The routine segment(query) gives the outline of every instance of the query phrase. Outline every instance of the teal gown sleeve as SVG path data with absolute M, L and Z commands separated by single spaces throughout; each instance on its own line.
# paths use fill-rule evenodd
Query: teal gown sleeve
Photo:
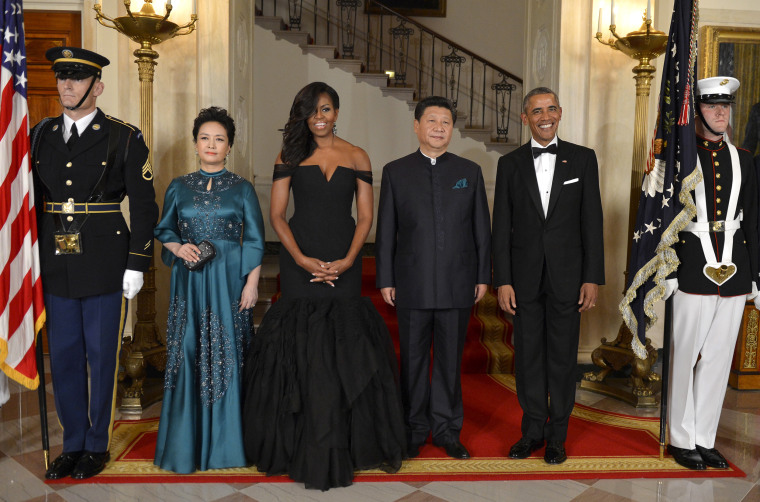
M 246 183 L 243 195 L 243 224 L 241 270 L 241 276 L 247 276 L 250 272 L 261 264 L 264 252 L 264 227 L 262 214 L 257 196 L 253 187 L 250 183 Z
M 162 215 L 160 220 L 154 230 L 154 237 L 163 244 L 170 242 L 182 243 L 178 225 L 178 208 L 177 199 L 179 195 L 180 186 L 177 180 L 173 180 L 170 184 L 165 194 Z M 166 265 L 171 267 L 176 256 L 164 246 L 162 246 L 161 256 L 163 261 Z

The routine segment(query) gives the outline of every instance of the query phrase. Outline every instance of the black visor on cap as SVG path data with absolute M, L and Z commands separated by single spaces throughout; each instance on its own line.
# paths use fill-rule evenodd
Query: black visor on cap
M 56 79 L 65 80 L 65 79 L 80 80 L 84 80 L 94 76 L 92 72 L 74 69 L 63 69 L 55 71 L 55 75 Z
M 732 103 L 736 102 L 733 94 L 706 94 L 698 97 L 699 102 L 707 104 Z

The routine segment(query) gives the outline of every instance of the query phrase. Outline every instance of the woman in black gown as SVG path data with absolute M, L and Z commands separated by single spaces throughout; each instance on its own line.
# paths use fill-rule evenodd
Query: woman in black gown
M 271 197 L 270 220 L 281 241 L 280 266 L 281 299 L 268 311 L 252 341 L 246 361 L 244 399 L 244 440 L 247 459 L 269 475 L 286 474 L 310 488 L 325 489 L 352 484 L 354 471 L 379 467 L 389 473 L 398 470 L 406 450 L 402 410 L 397 384 L 397 364 L 386 326 L 369 299 L 361 297 L 361 248 L 371 227 L 373 214 L 372 171 L 367 153 L 335 135 L 334 126 L 338 116 L 339 97 L 329 85 L 317 81 L 304 87 L 296 96 L 284 131 L 283 148 L 275 164 Z M 295 209 L 292 219 L 285 220 L 291 188 Z M 355 193 L 357 212 L 356 224 L 351 214 Z

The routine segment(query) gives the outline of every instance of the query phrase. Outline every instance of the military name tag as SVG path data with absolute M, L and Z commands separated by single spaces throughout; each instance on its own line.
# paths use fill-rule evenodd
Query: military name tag
M 736 272 L 736 266 L 732 263 L 727 264 L 721 264 L 717 266 L 705 265 L 703 269 L 704 275 L 711 281 L 717 285 L 720 286 L 733 276 Z
M 80 234 L 79 232 L 57 232 L 54 234 L 55 246 L 55 255 L 78 255 L 82 253 L 82 248 Z

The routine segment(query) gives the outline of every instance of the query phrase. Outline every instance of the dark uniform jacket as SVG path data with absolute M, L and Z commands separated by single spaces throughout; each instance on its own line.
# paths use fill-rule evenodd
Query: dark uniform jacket
M 376 242 L 377 288 L 396 287 L 396 306 L 411 309 L 436 309 L 465 308 L 474 305 L 475 284 L 488 284 L 490 280 L 490 218 L 481 167 L 473 162 L 450 153 L 445 153 L 437 158 L 435 165 L 419 151 L 389 163 L 384 167 L 378 211 Z
M 519 303 L 520 299 L 533 300 L 539 293 L 544 267 L 553 293 L 564 302 L 577 299 L 582 283 L 604 284 L 603 220 L 596 153 L 588 148 L 558 139 L 558 149 L 546 216 L 541 202 L 530 142 L 499 159 L 494 200 L 493 252 L 494 268 L 494 286 L 513 285 Z
M 740 228 L 734 234 L 732 261 L 737 269 L 735 275 L 719 286 L 708 279 L 703 272 L 706 261 L 699 237 L 692 232 L 682 231 L 679 235 L 679 242 L 674 246 L 680 261 L 677 273 L 679 290 L 689 294 L 717 295 L 726 297 L 744 295 L 752 291 L 752 281 L 757 281 L 758 271 L 758 232 L 757 228 L 758 210 L 758 190 L 752 156 L 745 150 L 737 149 L 741 167 L 741 187 L 735 215 L 726 215 L 733 181 L 731 158 L 728 146 L 724 141 L 713 142 L 697 136 L 698 153 L 703 173 L 703 181 L 705 186 L 706 212 L 708 221 L 732 220 L 738 217 L 739 211 L 743 211 L 743 220 Z M 712 246 L 716 253 L 716 258 L 720 261 L 724 246 L 725 233 L 721 232 L 709 233 Z
M 38 237 L 42 280 L 45 293 L 68 298 L 75 298 L 121 291 L 124 269 L 147 272 L 153 252 L 153 229 L 158 218 L 158 213 L 152 181 L 153 173 L 148 160 L 148 150 L 141 132 L 135 127 L 108 116 L 99 109 L 70 152 L 63 139 L 63 115 L 56 117 L 45 124 L 32 160 L 38 221 Z M 128 195 L 131 233 L 121 212 L 89 214 L 81 228 L 82 255 L 55 255 L 54 234 L 58 229 L 57 215 L 45 211 L 45 202 L 66 202 L 71 198 L 78 203 L 87 202 L 105 170 L 109 139 L 109 133 L 118 129 L 120 134 L 114 164 L 108 172 L 102 202 L 120 202 Z M 68 226 L 67 215 L 61 215 L 64 225 Z M 37 132 L 38 124 L 32 132 L 32 139 Z

